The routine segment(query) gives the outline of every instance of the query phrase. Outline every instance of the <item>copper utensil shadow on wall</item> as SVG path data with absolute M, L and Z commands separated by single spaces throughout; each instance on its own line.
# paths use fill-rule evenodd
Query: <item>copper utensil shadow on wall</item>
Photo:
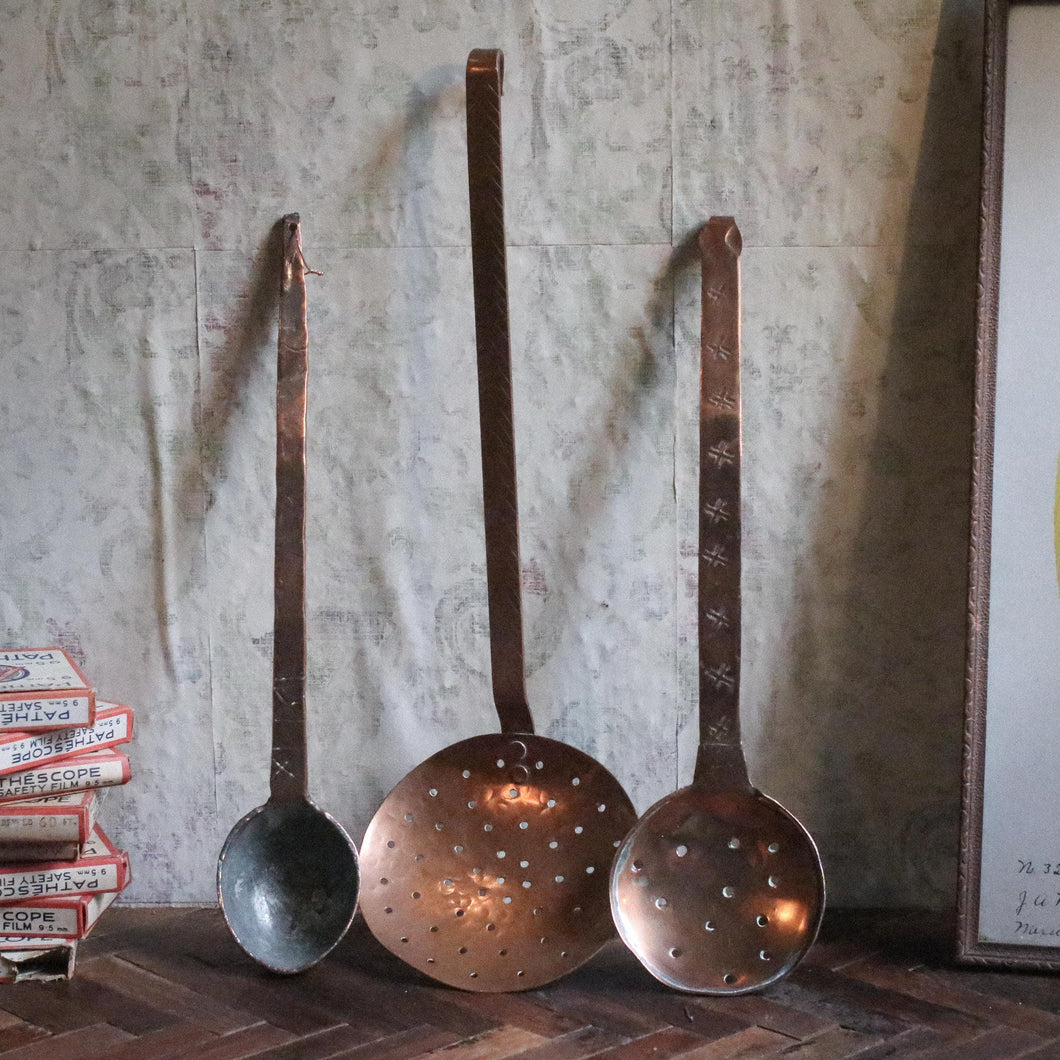
M 586 754 L 558 741 L 535 735 L 525 690 L 517 497 L 502 186 L 500 100 L 503 61 L 500 51 L 475 49 L 467 63 L 468 152 L 492 683 L 502 733 L 466 739 L 433 755 L 396 785 L 373 818 L 362 844 L 362 913 L 375 938 L 414 968 L 449 985 L 476 991 L 524 990 L 546 984 L 581 965 L 613 934 L 605 879 L 616 847 L 636 819 L 633 807 L 615 777 Z
M 233 937 L 251 957 L 274 972 L 296 973 L 318 962 L 342 939 L 355 914 L 359 885 L 358 857 L 354 844 L 340 824 L 310 801 L 307 791 L 305 697 L 306 671 L 305 555 L 306 472 L 305 464 L 308 355 L 305 273 L 298 214 L 283 219 L 283 251 L 278 344 L 274 642 L 272 751 L 269 800 L 243 817 L 232 829 L 220 853 L 217 868 L 218 899 Z
M 817 935 L 824 909 L 825 887 L 820 857 L 811 836 L 793 815 L 749 784 L 739 726 L 741 525 L 740 500 L 741 441 L 740 386 L 740 233 L 732 218 L 714 217 L 699 235 L 702 270 L 698 603 L 700 745 L 692 784 L 654 804 L 626 837 L 614 859 L 611 874 L 611 906 L 620 935 L 654 977 L 676 989 L 705 994 L 739 994 L 765 986 L 787 974 L 809 949 Z

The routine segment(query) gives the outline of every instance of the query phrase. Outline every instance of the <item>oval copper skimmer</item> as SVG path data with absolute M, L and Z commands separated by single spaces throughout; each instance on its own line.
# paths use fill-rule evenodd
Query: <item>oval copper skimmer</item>
M 525 692 L 514 433 L 512 407 L 500 142 L 501 52 L 476 48 L 467 63 L 467 124 L 492 683 L 501 734 L 477 736 L 442 749 L 411 772 L 392 790 L 370 824 L 362 845 L 362 914 L 375 937 L 414 968 L 448 985 L 476 991 L 522 990 L 546 984 L 585 962 L 613 933 L 606 878 L 615 849 L 636 818 L 632 805 L 616 779 L 597 762 L 573 747 L 535 734 Z
M 741 524 L 740 513 L 740 233 L 732 218 L 715 217 L 701 231 L 699 238 L 702 269 L 698 603 L 700 745 L 692 784 L 654 804 L 625 839 L 614 859 L 611 875 L 611 906 L 621 937 L 656 978 L 675 988 L 702 994 L 739 994 L 767 985 L 788 973 L 814 943 L 826 902 L 823 869 L 813 838 L 791 813 L 750 785 L 740 739 L 739 714 Z
M 289 214 L 282 221 L 283 257 L 278 351 L 275 563 L 275 621 L 273 659 L 273 713 L 270 797 L 266 803 L 249 812 L 232 829 L 217 860 L 218 901 L 234 938 L 250 956 L 274 972 L 299 973 L 324 957 L 342 938 L 355 915 L 359 882 L 357 850 L 342 826 L 310 800 L 307 793 L 305 692 L 306 676 L 305 584 L 306 420 L 308 353 L 305 271 L 298 214 Z

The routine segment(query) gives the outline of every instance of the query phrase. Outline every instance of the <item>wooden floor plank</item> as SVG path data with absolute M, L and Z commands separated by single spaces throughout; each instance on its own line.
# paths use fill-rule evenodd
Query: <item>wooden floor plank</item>
M 1019 1057 L 1031 1051 L 1043 1048 L 1045 1044 L 1040 1037 L 1005 1026 L 991 1028 L 971 1040 L 936 1047 L 920 1052 L 921 1060 L 994 1060 Z M 1054 1042 L 1054 1056 L 1058 1055 Z
M 500 1027 L 477 1036 L 435 1049 L 423 1055 L 434 1060 L 500 1060 L 522 1054 L 548 1041 L 546 1038 L 517 1027 Z
M 703 1037 L 674 1027 L 669 1027 L 623 1044 L 612 1047 L 594 1055 L 595 1060 L 654 1060 L 668 1060 L 672 1058 L 688 1056 L 696 1049 L 703 1045 Z
M 90 1004 L 80 997 L 72 982 L 64 981 L 55 983 L 40 983 L 34 982 L 9 985 L 2 988 L 4 1009 L 28 1023 L 38 1026 L 55 1035 L 93 1025 L 107 1023 L 105 1015 L 94 1010 Z
M 168 978 L 146 970 L 116 956 L 109 955 L 84 963 L 76 976 L 75 983 L 96 983 L 120 994 L 127 1009 L 137 1006 L 169 1015 L 168 1023 L 177 1020 L 192 1020 L 213 1034 L 222 1035 L 262 1022 L 256 1016 L 230 1007 L 216 1000 L 210 994 L 193 991 Z
M 129 1034 L 107 1024 L 99 1024 L 56 1035 L 4 1052 L 5 1060 L 81 1060 L 85 1057 L 118 1047 L 124 1042 L 132 1040 Z
M 798 1040 L 814 1037 L 835 1026 L 835 1021 L 824 1016 L 780 1003 L 767 993 L 714 998 L 700 1003 L 700 1007 L 706 1008 L 715 1013 L 725 1013 L 747 1025 L 755 1025 Z
M 213 1040 L 217 1036 L 205 1029 L 185 1023 L 177 1023 L 141 1035 L 120 1045 L 109 1045 L 101 1052 L 86 1056 L 82 1060 L 172 1060 L 175 1056 L 188 1056 L 188 1050 Z
M 122 951 L 123 960 L 168 979 L 198 994 L 214 998 L 232 1010 L 251 1014 L 257 1022 L 267 1020 L 295 1035 L 309 1034 L 343 1024 L 344 1020 L 319 1003 L 315 983 L 318 977 L 310 973 L 292 980 L 282 981 L 276 977 L 257 972 L 245 978 L 231 970 L 219 969 L 193 956 L 160 955 L 141 949 Z M 321 974 L 325 974 L 325 969 L 312 969 Z M 276 1005 L 279 997 L 283 998 L 282 1006 Z
M 288 1032 L 268 1024 L 259 1024 L 253 1027 L 234 1032 L 207 1043 L 198 1043 L 172 1055 L 176 1057 L 198 1060 L 243 1060 L 250 1057 L 259 1057 L 265 1050 L 292 1040 L 293 1036 Z
M 20 1021 L 18 1024 L 6 1027 L 0 1031 L 0 1053 L 6 1056 L 9 1052 L 29 1043 L 50 1037 L 49 1033 L 43 1029 Z
M 0 1057 L 4 1060 L 243 1060 L 330 1060 L 341 1057 L 357 1060 L 582 1060 L 769 1058 L 816 1060 L 907 1058 L 938 1060 L 1017 1057 L 1060 1060 L 1060 976 L 956 967 L 949 958 L 950 928 L 944 919 L 894 912 L 828 913 L 819 949 L 787 978 L 757 994 L 729 997 L 695 996 L 670 990 L 652 978 L 620 943 L 613 943 L 571 976 L 543 988 L 513 995 L 460 992 L 427 980 L 383 951 L 359 921 L 334 955 L 300 976 L 282 977 L 265 972 L 234 943 L 218 910 L 122 910 L 119 906 L 83 945 L 74 981 L 0 986 Z
M 343 1060 L 411 1060 L 422 1057 L 431 1051 L 461 1040 L 460 1035 L 428 1025 L 410 1028 L 368 1044 L 361 1045 L 335 1055 Z
M 959 973 L 944 974 L 923 968 L 908 971 L 878 962 L 866 961 L 856 963 L 845 969 L 845 973 L 867 983 L 972 1015 L 978 1018 L 987 1017 L 992 1021 L 1031 1032 L 1045 1038 L 1060 1037 L 1060 1015 L 1003 998 L 991 997 L 961 984 Z
M 786 1060 L 842 1060 L 849 1057 L 861 1056 L 867 1049 L 880 1044 L 879 1039 L 867 1036 L 851 1029 L 840 1027 L 834 1027 L 811 1039 L 790 1045 L 779 1054 Z
M 682 1060 L 762 1060 L 778 1056 L 792 1044 L 791 1039 L 786 1036 L 758 1027 L 749 1027 L 735 1034 L 700 1046 L 682 1055 Z
M 287 1043 L 266 1050 L 256 1055 L 256 1060 L 327 1060 L 334 1057 L 345 1055 L 351 1048 L 363 1046 L 368 1042 L 379 1041 L 378 1037 L 366 1037 L 362 1028 L 343 1025 L 308 1035 Z
M 934 1055 L 933 1051 L 949 1045 L 949 1039 L 930 1028 L 918 1027 L 908 1030 L 855 1054 L 858 1060 L 913 1060 L 917 1057 L 923 1058 Z
M 584 1027 L 557 1037 L 545 1044 L 525 1051 L 519 1055 L 519 1060 L 581 1060 L 588 1057 L 595 1057 L 616 1044 L 624 1043 L 624 1039 L 612 1032 L 596 1027 Z

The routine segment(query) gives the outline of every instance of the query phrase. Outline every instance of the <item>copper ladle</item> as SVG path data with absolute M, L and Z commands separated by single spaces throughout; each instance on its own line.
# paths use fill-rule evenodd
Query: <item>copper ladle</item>
M 355 914 L 359 883 L 357 850 L 347 833 L 331 816 L 314 805 L 307 792 L 305 702 L 306 648 L 305 597 L 306 399 L 308 364 L 305 265 L 302 255 L 299 216 L 293 213 L 283 218 L 283 253 L 278 354 L 275 567 L 275 606 L 272 751 L 269 801 L 246 814 L 232 829 L 219 856 L 217 871 L 218 898 L 227 923 L 238 944 L 261 965 L 280 973 L 297 973 L 320 961 L 342 939 Z
M 613 933 L 605 878 L 615 849 L 636 819 L 633 807 L 616 779 L 601 765 L 574 747 L 536 735 L 525 692 L 515 452 L 512 400 L 500 136 L 501 52 L 476 48 L 467 63 L 468 151 L 492 681 L 501 734 L 477 736 L 442 749 L 413 770 L 391 791 L 373 819 L 362 843 L 362 914 L 377 940 L 413 967 L 448 985 L 475 991 L 523 990 L 546 984 L 585 962 Z
M 817 935 L 826 901 L 822 863 L 812 837 L 791 813 L 750 785 L 741 744 L 739 718 L 741 524 L 740 513 L 740 233 L 732 217 L 714 217 L 701 229 L 702 299 L 700 427 L 699 593 L 698 605 L 700 745 L 692 784 L 654 804 L 626 837 L 616 856 L 611 871 L 611 908 L 621 937 L 656 979 L 678 989 L 701 994 L 740 994 L 765 986 L 787 974 L 807 952 Z

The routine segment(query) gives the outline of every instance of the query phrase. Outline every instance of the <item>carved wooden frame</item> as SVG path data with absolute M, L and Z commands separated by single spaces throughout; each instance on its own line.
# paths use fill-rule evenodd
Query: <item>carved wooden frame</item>
M 986 0 L 983 97 L 982 162 L 976 320 L 976 367 L 974 409 L 974 440 L 969 564 L 968 629 L 964 755 L 957 919 L 957 958 L 965 963 L 1047 970 L 1060 968 L 1060 948 L 982 941 L 979 929 L 986 722 L 989 590 L 998 324 L 998 301 L 1001 249 L 1001 216 L 1005 118 L 1005 93 L 1010 6 L 1049 3 L 1057 0 Z

